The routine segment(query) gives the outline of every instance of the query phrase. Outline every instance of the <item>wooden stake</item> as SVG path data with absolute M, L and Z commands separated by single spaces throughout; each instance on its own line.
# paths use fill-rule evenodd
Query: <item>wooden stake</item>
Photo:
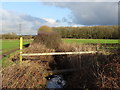
M 24 38 L 20 37 L 20 65 L 22 62 L 22 55 L 23 43 L 23 39 Z

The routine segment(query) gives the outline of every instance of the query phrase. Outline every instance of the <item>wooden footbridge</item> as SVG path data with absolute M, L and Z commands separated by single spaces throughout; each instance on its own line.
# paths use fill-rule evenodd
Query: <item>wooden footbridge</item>
M 23 53 L 23 39 L 24 38 L 20 37 L 20 63 L 22 63 L 22 57 L 25 56 L 34 56 L 47 55 L 61 55 L 70 54 L 68 55 L 73 54 L 90 54 L 97 53 L 97 51 L 86 51 L 82 52 L 84 51 L 78 52 L 55 52 L 51 53 L 53 52 L 49 53 Z

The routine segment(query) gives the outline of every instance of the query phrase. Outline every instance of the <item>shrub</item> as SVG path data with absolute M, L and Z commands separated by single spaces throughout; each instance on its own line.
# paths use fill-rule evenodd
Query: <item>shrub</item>
M 42 31 L 43 32 L 51 32 L 52 30 L 53 29 L 47 26 L 43 26 L 38 29 L 38 33 Z
M 61 41 L 60 35 L 57 33 L 53 31 L 52 30 L 50 27 L 46 26 L 42 26 L 40 29 L 39 27 L 38 34 L 35 38 L 33 42 L 34 43 L 40 44 L 44 44 L 46 47 L 55 49 L 58 48 Z

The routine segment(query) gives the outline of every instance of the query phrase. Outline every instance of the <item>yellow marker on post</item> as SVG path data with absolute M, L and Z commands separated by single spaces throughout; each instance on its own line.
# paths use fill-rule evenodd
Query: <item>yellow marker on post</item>
M 22 55 L 23 43 L 23 39 L 24 38 L 20 37 L 20 65 L 22 62 Z

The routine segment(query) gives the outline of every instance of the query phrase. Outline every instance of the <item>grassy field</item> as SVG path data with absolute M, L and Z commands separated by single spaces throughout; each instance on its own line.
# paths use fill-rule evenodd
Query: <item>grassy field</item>
M 64 42 L 69 43 L 79 43 L 77 44 L 86 43 L 102 43 L 105 44 L 103 43 L 109 44 L 120 43 L 118 39 L 62 39 Z M 11 50 L 17 48 L 19 48 L 19 40 L 0 40 L 0 53 L 3 52 L 3 53 Z M 33 40 L 25 40 L 24 39 L 23 44 L 27 44 L 31 42 Z
M 6 52 L 19 47 L 19 40 L 0 40 L 0 50 L 2 50 L 2 52 Z M 31 42 L 31 40 L 25 40 L 24 39 L 23 44 L 27 44 Z
M 102 43 L 111 44 L 109 43 L 113 44 L 116 43 L 120 43 L 119 40 L 115 39 L 62 39 L 64 42 L 69 43 Z M 13 49 L 19 47 L 19 40 L 0 40 L 0 50 L 4 50 Z M 31 42 L 33 40 L 25 40 L 24 39 L 23 44 L 27 44 Z
M 0 44 L 1 42 L 0 46 L 0 50 L 3 49 L 1 50 L 12 48 L 18 47 L 19 45 L 19 40 L 0 40 Z M 31 40 L 25 40 L 24 39 L 23 44 L 27 44 L 31 42 Z
M 103 43 L 109 44 L 120 43 L 120 41 L 117 39 L 63 39 L 64 42 L 71 43 L 102 43 L 105 44 Z
M 13 50 L 19 48 L 19 40 L 0 40 L 0 54 L 5 54 L 3 53 L 11 52 L 11 50 Z M 8 60 L 7 59 L 11 56 L 12 56 L 13 53 L 16 53 L 14 52 L 10 53 L 12 54 L 5 56 L 7 57 L 2 57 L 4 58 L 0 59 L 0 65 L 2 62 L 2 67 L 6 67 L 11 65 L 14 63 L 12 61 Z M 24 45 L 29 43 L 33 40 L 24 40 L 23 43 Z
M 64 42 L 69 43 L 79 43 L 77 44 L 86 43 L 104 43 L 111 44 L 109 43 L 113 44 L 116 43 L 120 43 L 120 42 L 117 41 L 119 40 L 107 39 L 62 39 Z M 8 52 L 14 49 L 19 48 L 19 40 L 0 40 L 0 54 Z M 12 55 L 7 55 L 9 56 L 5 57 L 1 60 L 0 59 L 0 64 L 3 60 L 3 66 L 7 66 L 8 65 L 9 67 L 8 63 L 11 65 L 11 64 L 12 63 L 7 61 L 7 58 L 8 58 Z M 23 40 L 23 44 L 28 44 L 29 43 L 33 41 L 31 40 Z

